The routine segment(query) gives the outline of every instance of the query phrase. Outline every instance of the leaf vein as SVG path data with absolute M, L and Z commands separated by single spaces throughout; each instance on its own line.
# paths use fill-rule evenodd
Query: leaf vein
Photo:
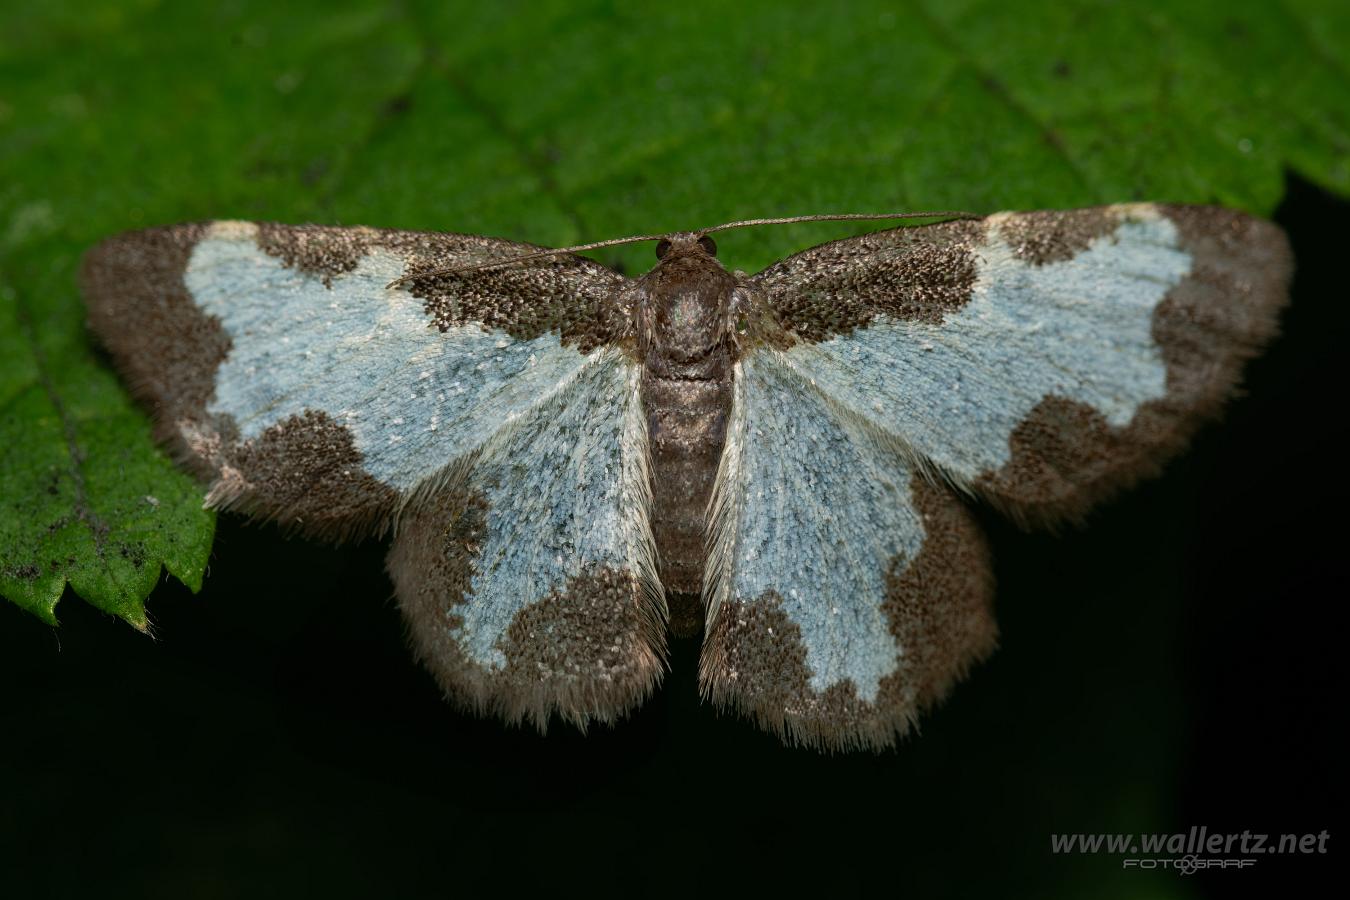
M 110 527 L 93 509 L 83 471 L 84 450 L 79 445 L 76 423 L 50 376 L 50 365 L 34 331 L 30 312 L 22 299 L 16 298 L 17 318 L 37 370 L 36 384 L 40 385 L 60 422 L 64 444 L 70 463 L 67 471 L 75 492 L 74 513 L 90 532 L 99 563 L 110 579 L 125 592 L 125 588 L 106 560 L 106 540 Z
M 1060 160 L 1089 195 L 1100 200 L 1100 193 L 1081 165 L 1072 155 L 1059 134 L 1011 92 L 1003 81 L 980 64 L 944 25 L 925 8 L 919 0 L 909 0 L 909 5 L 916 18 L 921 21 L 943 46 L 974 74 L 985 91 L 1017 116 L 1035 128 L 1043 141 Z

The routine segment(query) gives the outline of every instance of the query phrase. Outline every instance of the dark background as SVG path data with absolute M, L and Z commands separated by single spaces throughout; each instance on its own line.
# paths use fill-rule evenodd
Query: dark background
M 753 890 L 818 887 L 833 895 L 881 885 L 887 895 L 1301 895 L 1295 887 L 1340 874 L 1344 692 L 1340 609 L 1346 595 L 1342 422 L 1347 301 L 1344 237 L 1350 206 L 1294 179 L 1276 218 L 1289 230 L 1300 267 L 1282 338 L 1247 370 L 1248 391 L 1165 474 L 1097 513 L 1087 528 L 1057 536 L 1021 533 L 982 509 L 995 553 L 1002 646 L 897 752 L 826 757 L 793 748 L 697 701 L 695 643 L 677 645 L 664 688 L 627 722 L 583 736 L 560 724 L 545 737 L 456 713 L 410 660 L 377 543 L 334 550 L 222 517 L 211 569 L 198 597 L 167 580 L 151 599 L 154 641 L 68 596 L 57 631 L 0 602 L 0 883 L 18 883 L 20 893 L 199 896 L 398 893 L 420 888 L 453 894 L 472 883 L 553 890 L 696 893 L 738 885 Z M 1253 870 L 1186 876 L 1122 873 L 1118 856 L 1052 856 L 1050 833 L 1109 831 L 1133 820 L 1214 831 L 1331 832 L 1328 857 L 1262 858 Z

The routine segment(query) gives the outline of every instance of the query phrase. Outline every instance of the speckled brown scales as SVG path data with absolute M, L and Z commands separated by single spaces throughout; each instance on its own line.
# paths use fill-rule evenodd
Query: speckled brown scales
M 230 353 L 232 341 L 217 318 L 200 309 L 183 283 L 189 257 L 210 226 L 208 222 L 130 232 L 106 240 L 86 255 L 81 276 L 91 327 L 109 350 L 131 389 L 155 414 L 158 435 L 183 463 L 219 488 L 214 504 L 279 523 L 315 537 L 345 539 L 385 530 L 400 504 L 396 491 L 369 478 L 360 468 L 359 454 L 324 409 L 296 416 L 251 442 L 238 441 L 236 423 L 207 410 L 215 391 L 216 369 Z M 417 280 L 410 292 L 422 301 L 429 321 L 441 330 L 473 322 L 525 340 L 552 331 L 580 353 L 628 339 L 628 319 L 608 302 L 622 276 L 579 257 L 552 257 L 529 265 Z M 313 275 L 326 284 L 351 271 L 373 248 L 388 250 L 406 259 L 409 272 L 517 256 L 540 249 L 534 245 L 475 236 L 376 229 L 258 224 L 257 248 L 298 272 Z
M 852 681 L 840 681 L 821 692 L 813 689 L 801 628 L 783 611 L 783 598 L 772 589 L 717 617 L 706 639 L 700 675 L 707 695 L 718 705 L 740 708 L 760 725 L 786 739 L 817 747 L 884 747 L 916 723 L 918 712 L 939 702 L 971 666 L 995 650 L 998 630 L 992 614 L 993 580 L 985 540 L 971 514 L 951 492 L 915 475 L 912 486 L 928 539 L 914 559 L 893 558 L 886 573 L 884 601 L 880 606 L 887 630 L 899 645 L 909 649 L 901 664 L 881 681 L 875 700 L 861 700 Z
M 642 396 L 647 418 L 652 472 L 653 530 L 660 562 L 660 577 L 667 592 L 672 633 L 680 637 L 697 636 L 703 629 L 704 611 L 701 598 L 705 567 L 705 519 L 723 447 L 732 401 L 733 363 L 732 310 L 737 280 L 724 270 L 698 241 L 684 239 L 664 245 L 660 264 L 639 281 L 639 348 L 643 363 Z
M 1272 225 L 1222 208 L 1139 205 L 1008 215 L 888 231 L 820 245 L 764 270 L 745 287 L 772 312 L 767 327 L 741 338 L 742 377 L 828 396 L 818 416 L 837 415 L 839 428 L 856 416 L 897 444 L 894 469 L 906 459 L 937 482 L 983 497 L 1026 525 L 1080 518 L 1093 504 L 1157 469 L 1230 394 L 1244 362 L 1272 336 L 1287 294 L 1291 263 L 1284 236 Z M 706 694 L 803 744 L 834 748 L 887 745 L 995 642 L 986 569 L 979 532 L 939 498 L 946 491 L 915 482 L 909 500 L 922 512 L 922 540 L 897 554 L 860 554 L 880 572 L 873 604 L 885 617 L 871 632 L 894 635 L 897 651 L 891 663 L 875 666 L 866 697 L 839 654 L 860 654 L 811 611 L 823 602 L 789 597 L 788 585 L 803 589 L 815 573 L 777 573 L 788 557 L 762 564 L 764 525 L 734 531 L 724 555 L 749 546 L 713 583 L 715 604 L 700 675 Z M 830 510 L 847 508 L 852 493 L 780 441 L 773 476 L 837 493 Z M 750 400 L 743 431 L 749 441 L 773 404 Z M 726 488 L 722 506 L 754 508 L 755 497 Z M 754 481 L 753 466 L 728 467 L 728 478 Z M 865 520 L 843 538 L 864 545 Z M 831 532 L 822 528 L 815 545 L 825 548 Z M 774 541 L 795 540 L 779 527 Z M 778 519 L 793 515 L 779 500 Z M 756 340 L 777 353 L 753 351 Z
M 471 490 L 482 449 L 432 465 L 416 486 L 398 486 L 371 473 L 371 459 L 382 451 L 358 448 L 353 423 L 337 409 L 305 407 L 250 436 L 219 401 L 226 361 L 239 344 L 258 339 L 250 328 L 233 335 L 219 306 L 213 313 L 189 286 L 189 269 L 211 278 L 199 251 L 213 237 L 256 250 L 255 266 L 274 259 L 283 270 L 255 296 L 226 291 L 225 306 L 252 307 L 281 325 L 281 340 L 291 340 L 284 323 L 302 291 L 334 292 L 374 253 L 389 253 L 411 273 L 519 256 L 541 248 L 476 236 L 276 224 L 202 223 L 128 233 L 109 239 L 87 254 L 81 275 L 92 325 L 134 391 L 156 416 L 157 433 L 184 463 L 211 483 L 208 503 L 277 522 L 318 538 L 345 539 L 379 531 L 403 518 L 389 561 L 414 646 L 452 698 L 476 708 L 544 724 L 555 711 L 581 725 L 590 719 L 610 721 L 645 696 L 659 679 L 664 645 L 661 598 L 639 573 L 618 567 L 592 567 L 511 615 L 501 642 L 508 664 L 495 671 L 471 659 L 442 626 L 455 621 L 467 597 L 491 514 L 484 492 Z M 456 275 L 417 278 L 406 290 L 422 309 L 422 328 L 449 335 L 467 328 L 506 335 L 488 348 L 554 335 L 560 356 L 584 361 L 600 347 L 619 346 L 633 353 L 632 317 L 620 305 L 627 279 L 589 260 L 568 256 Z M 338 346 L 326 376 L 341 380 L 361 369 L 361 357 Z M 368 303 L 381 304 L 381 290 L 375 289 Z M 427 363 L 395 358 L 400 367 Z
M 818 342 L 845 335 L 880 317 L 939 323 L 971 300 L 975 286 L 975 264 L 992 234 L 1007 242 L 1014 256 L 1034 267 L 1071 260 L 1098 239 L 1110 239 L 1120 221 L 1112 210 L 1151 209 L 1175 225 L 1179 246 L 1194 256 L 1192 271 L 1167 292 L 1152 314 L 1152 334 L 1166 367 L 1167 390 L 1161 398 L 1145 403 L 1127 427 L 1112 428 L 1090 406 L 1054 395 L 1044 397 L 1009 437 L 1013 458 L 999 470 L 980 473 L 972 488 L 1024 525 L 1050 525 L 1080 518 L 1095 504 L 1144 477 L 1156 474 L 1165 460 L 1180 450 L 1198 426 L 1217 415 L 1239 379 L 1242 364 L 1257 353 L 1276 332 L 1278 312 L 1287 303 L 1292 261 L 1284 235 L 1272 224 L 1221 207 L 1142 204 L 1126 206 L 1004 214 L 981 221 L 962 221 L 888 231 L 823 244 L 769 267 L 755 278 L 785 329 L 802 342 Z M 916 257 L 927 261 L 927 267 L 911 264 Z
M 883 231 L 807 249 L 750 278 L 724 270 L 704 232 L 668 235 L 652 272 L 633 280 L 569 253 L 518 259 L 540 247 L 467 235 L 218 222 L 129 233 L 106 241 L 87 255 L 83 276 L 91 323 L 181 459 L 211 483 L 209 501 L 326 537 L 352 537 L 398 523 L 388 562 L 416 652 L 455 701 L 514 720 L 612 721 L 646 696 L 661 677 L 665 628 L 688 635 L 708 623 L 700 679 L 705 694 L 791 739 L 822 748 L 886 747 L 996 643 L 989 569 L 980 532 L 951 489 L 980 495 L 1028 525 L 1078 517 L 1106 495 L 1157 469 L 1232 390 L 1242 363 L 1272 335 L 1291 267 L 1283 236 L 1271 225 L 1224 209 L 1139 205 L 1014 214 Z

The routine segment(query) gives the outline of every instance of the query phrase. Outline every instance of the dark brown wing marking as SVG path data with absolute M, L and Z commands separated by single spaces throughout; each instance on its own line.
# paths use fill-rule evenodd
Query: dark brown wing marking
M 1159 206 L 1160 211 L 1177 226 L 1179 246 L 1194 259 L 1191 273 L 1168 292 L 1152 315 L 1152 333 L 1166 367 L 1166 394 L 1142 405 L 1127 426 L 1114 427 L 1092 406 L 1058 396 L 1046 396 L 1010 435 L 1011 458 L 1004 467 L 981 475 L 974 486 L 1024 523 L 1043 523 L 1080 518 L 1095 504 L 1143 478 L 1155 475 L 1169 458 L 1182 450 L 1200 424 L 1217 416 L 1239 380 L 1243 364 L 1258 353 L 1277 331 L 1279 310 L 1287 303 L 1292 261 L 1284 235 L 1269 223 L 1218 207 Z
M 390 553 L 389 564 L 416 654 L 452 701 L 479 714 L 490 713 L 513 723 L 527 720 L 543 731 L 554 713 L 583 729 L 590 721 L 613 722 L 650 695 L 662 674 L 664 642 L 659 621 L 650 614 L 633 571 L 606 567 L 590 569 L 514 614 L 499 645 L 505 664 L 494 668 L 471 658 L 454 635 L 465 628 L 463 609 L 472 594 L 472 579 L 480 570 L 490 508 L 485 494 L 457 489 L 438 498 L 406 522 Z
M 721 609 L 706 640 L 700 677 L 704 693 L 719 705 L 743 711 L 760 726 L 793 741 L 822 749 L 885 748 L 915 725 L 919 713 L 938 703 L 970 667 L 993 651 L 998 633 L 992 613 L 993 582 L 984 538 L 970 514 L 952 494 L 915 475 L 910 486 L 926 532 L 920 552 L 911 560 L 893 559 L 887 569 L 881 611 L 898 651 L 894 671 L 882 678 L 873 700 L 862 700 L 853 681 L 838 681 L 821 691 L 813 690 L 802 629 L 785 610 L 782 597 L 772 590 L 754 599 L 727 602 Z
M 211 501 L 321 536 L 343 538 L 383 527 L 416 486 L 486 439 L 497 424 L 536 402 L 598 347 L 628 340 L 628 319 L 618 299 L 627 280 L 592 261 L 570 256 L 550 257 L 512 266 L 411 280 L 389 292 L 387 273 L 360 268 L 374 254 L 394 260 L 396 275 L 512 257 L 537 249 L 531 245 L 474 236 L 353 228 L 237 223 L 204 223 L 131 232 L 108 239 L 87 253 L 81 275 L 91 323 L 136 394 L 155 413 L 157 433 L 184 463 L 211 482 Z M 415 297 L 425 318 L 408 318 L 399 298 Z M 437 346 L 427 325 L 444 335 Z
M 1047 523 L 1083 515 L 1093 504 L 1159 468 L 1230 395 L 1243 365 L 1275 334 L 1279 309 L 1287 302 L 1291 263 L 1287 242 L 1276 226 L 1230 210 L 1214 207 L 1139 204 L 1065 211 L 997 214 L 984 220 L 899 229 L 826 244 L 785 260 L 751 279 L 776 326 L 748 335 L 746 345 L 785 348 L 789 362 L 839 401 L 909 445 L 914 455 L 962 487 L 978 492 L 1024 524 Z
M 559 332 L 563 344 L 587 353 L 601 345 L 622 341 L 630 331 L 625 311 L 612 301 L 626 280 L 605 266 L 585 258 L 564 254 L 512 265 L 455 274 L 413 278 L 409 283 L 410 293 L 423 300 L 427 314 L 441 331 L 473 321 L 527 341 L 550 331 Z M 260 223 L 258 247 L 292 267 L 328 281 L 348 273 L 373 249 L 385 250 L 405 259 L 410 274 L 521 256 L 546 248 L 531 244 L 471 235 L 309 225 L 295 226 Z
M 863 327 L 878 315 L 935 322 L 969 302 L 976 277 L 976 253 L 984 241 L 985 225 L 980 221 L 956 221 L 923 227 L 903 227 L 822 244 L 792 256 L 760 272 L 751 280 L 762 292 L 778 323 L 799 340 L 816 342 Z
M 591 362 L 564 394 L 541 406 L 465 464 L 442 489 L 402 522 L 389 556 L 389 569 L 417 652 L 450 696 L 476 710 L 493 712 L 513 722 L 527 718 L 542 730 L 554 713 L 582 727 L 591 720 L 610 722 L 649 695 L 662 672 L 666 612 L 656 574 L 655 552 L 647 517 L 649 475 L 637 375 L 621 353 L 606 351 Z

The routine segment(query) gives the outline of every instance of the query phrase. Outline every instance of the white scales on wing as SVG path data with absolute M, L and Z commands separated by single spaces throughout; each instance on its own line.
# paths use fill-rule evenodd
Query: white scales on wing
M 906 648 L 897 646 L 884 612 L 887 573 L 902 571 L 922 548 L 926 533 L 909 491 L 915 467 L 929 459 L 961 483 L 1008 463 L 1012 432 L 1047 395 L 1090 404 L 1114 427 L 1128 424 L 1142 404 L 1165 395 L 1167 369 L 1152 332 L 1155 310 L 1167 293 L 1192 270 L 1191 256 L 1179 249 L 1175 225 L 1149 208 L 1139 207 L 1119 227 L 1067 261 L 1032 266 L 998 237 L 980 251 L 971 301 L 939 323 L 884 318 L 819 344 L 800 343 L 781 353 L 763 348 L 750 352 L 739 367 L 730 462 L 742 482 L 735 504 L 733 597 L 747 603 L 772 590 L 801 631 L 815 692 L 850 678 L 863 701 L 875 700 L 881 680 L 895 671 Z
M 1011 453 L 1009 438 L 1018 424 L 1047 396 L 1066 398 L 1095 407 L 1113 427 L 1127 425 L 1143 403 L 1165 396 L 1167 369 L 1152 332 L 1155 310 L 1168 292 L 1192 271 L 1192 257 L 1180 248 L 1173 221 L 1143 206 L 1130 208 L 1128 220 L 1068 260 L 1035 266 L 1017 257 L 1010 245 L 998 238 L 998 217 L 990 217 L 991 245 L 980 250 L 971 302 L 938 323 L 881 317 L 862 328 L 817 344 L 799 344 L 786 351 L 785 361 L 832 399 L 900 438 L 917 458 L 930 460 L 963 485 L 1008 463 Z
M 246 440 L 306 410 L 322 411 L 350 431 L 364 468 L 374 477 L 405 494 L 467 452 L 479 447 L 506 421 L 540 405 L 579 371 L 587 358 L 562 344 L 554 332 L 526 341 L 470 323 L 439 331 L 424 310 L 423 301 L 402 288 L 385 287 L 405 272 L 403 260 L 377 248 L 363 257 L 353 271 L 325 279 L 287 265 L 258 248 L 252 223 L 218 222 L 194 249 L 183 280 L 199 307 L 219 319 L 231 341 L 231 350 L 218 369 L 210 412 L 232 416 Z
M 432 324 L 419 298 L 385 285 L 404 274 L 404 261 L 377 248 L 363 257 L 353 271 L 325 280 L 286 265 L 257 248 L 252 224 L 221 223 L 195 247 L 184 280 L 200 308 L 219 319 L 232 341 L 229 354 L 219 367 L 210 412 L 232 416 L 246 440 L 306 410 L 323 411 L 349 430 L 368 473 L 406 494 L 469 452 L 481 450 L 468 477 L 468 485 L 486 498 L 488 513 L 470 592 L 456 611 L 461 623 L 452 634 L 473 661 L 495 668 L 506 663 L 498 645 L 518 611 L 560 589 L 587 568 L 607 566 L 632 572 L 650 569 L 646 516 L 645 424 L 641 416 L 636 367 L 617 349 L 606 348 L 586 356 L 560 345 L 556 332 L 525 341 L 471 323 L 441 331 Z
M 569 385 L 493 438 L 470 475 L 470 487 L 484 496 L 488 509 L 485 536 L 469 595 L 455 611 L 463 623 L 452 631 L 463 650 L 477 663 L 496 668 L 507 662 L 498 645 L 518 612 L 560 588 L 584 571 L 600 565 L 639 574 L 653 570 L 647 512 L 646 428 L 639 395 L 639 369 L 615 348 L 593 354 Z
M 770 590 L 780 597 L 783 611 L 800 627 L 814 691 L 851 679 L 863 701 L 874 701 L 881 679 L 895 671 L 900 653 L 884 610 L 887 571 L 894 562 L 902 566 L 917 555 L 925 539 L 924 525 L 910 495 L 913 470 L 891 440 L 850 413 L 839 408 L 793 373 L 776 351 L 762 350 L 747 356 L 737 371 L 737 411 L 728 444 L 740 482 L 723 486 L 735 492 L 732 596 L 740 602 L 753 602 Z

